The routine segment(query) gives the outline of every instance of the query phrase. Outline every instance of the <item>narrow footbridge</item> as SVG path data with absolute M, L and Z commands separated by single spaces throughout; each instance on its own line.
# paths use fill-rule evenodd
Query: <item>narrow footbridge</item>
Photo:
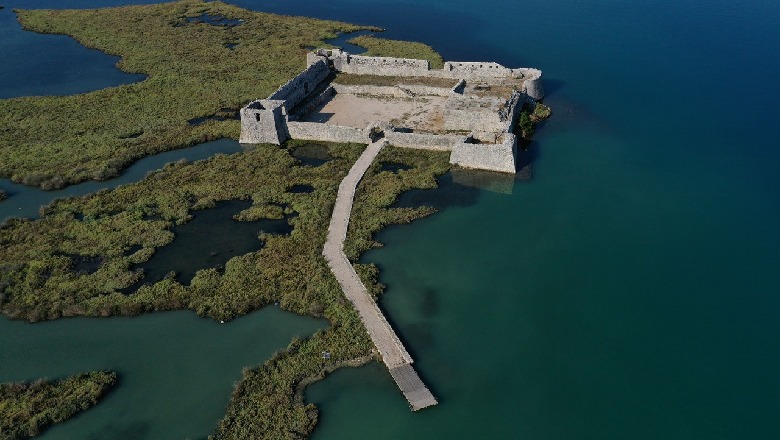
M 357 185 L 387 141 L 381 138 L 378 142 L 370 143 L 339 185 L 338 194 L 334 207 L 323 252 L 330 268 L 348 299 L 352 302 L 382 358 L 399 388 L 415 411 L 429 406 L 436 405 L 437 401 L 421 380 L 412 366 L 413 360 L 356 273 L 343 251 L 343 246 L 345 241 Z

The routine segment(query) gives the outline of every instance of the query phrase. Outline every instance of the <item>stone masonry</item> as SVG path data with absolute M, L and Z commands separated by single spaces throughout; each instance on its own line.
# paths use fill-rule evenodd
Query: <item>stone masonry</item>
M 318 49 L 307 54 L 307 68 L 267 98 L 253 101 L 241 110 L 241 131 L 240 142 L 280 144 L 290 138 L 339 142 L 371 143 L 376 133 L 382 133 L 391 144 L 402 147 L 451 151 L 450 162 L 462 167 L 515 174 L 517 138 L 511 133 L 524 102 L 532 104 L 544 97 L 540 70 L 531 68 L 511 69 L 493 62 L 445 62 L 443 69 L 431 69 L 427 60 L 359 56 L 337 49 Z M 304 121 L 307 115 L 338 94 L 380 97 L 389 100 L 402 100 L 426 102 L 435 99 L 445 102 L 429 118 L 436 121 L 419 130 L 381 118 L 367 127 L 354 128 L 325 122 Z M 398 86 L 347 86 L 339 84 L 325 85 L 333 71 L 356 75 L 390 76 L 399 78 Z M 454 88 L 415 84 L 404 84 L 404 78 L 440 78 L 458 80 Z

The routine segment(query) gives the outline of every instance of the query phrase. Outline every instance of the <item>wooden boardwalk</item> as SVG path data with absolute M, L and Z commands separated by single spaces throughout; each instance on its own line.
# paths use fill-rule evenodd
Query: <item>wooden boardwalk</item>
M 340 184 L 323 251 L 323 255 L 346 296 L 355 307 L 371 338 L 393 378 L 412 407 L 414 411 L 437 404 L 436 400 L 423 383 L 412 366 L 413 360 L 356 273 L 343 251 L 355 194 L 357 186 L 363 176 L 387 141 L 382 139 L 369 145 L 355 163 Z

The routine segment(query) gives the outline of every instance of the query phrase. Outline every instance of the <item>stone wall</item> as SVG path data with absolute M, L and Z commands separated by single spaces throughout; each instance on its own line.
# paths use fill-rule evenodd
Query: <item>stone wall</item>
M 336 93 L 383 95 L 398 97 L 421 96 L 437 96 L 448 97 L 444 110 L 444 124 L 446 130 L 471 130 L 471 135 L 439 135 L 396 131 L 391 127 L 385 127 L 385 137 L 391 144 L 401 147 L 444 151 L 451 150 L 450 163 L 466 168 L 515 173 L 517 146 L 517 139 L 511 132 L 524 102 L 541 100 L 544 96 L 540 70 L 531 68 L 509 69 L 497 63 L 473 62 L 447 62 L 441 70 L 430 70 L 428 61 L 398 58 L 354 56 L 337 49 L 321 49 L 307 54 L 307 69 L 282 86 L 267 99 L 254 101 L 241 110 L 241 143 L 270 143 L 279 144 L 291 137 L 297 139 L 370 144 L 374 130 L 372 126 L 362 129 L 328 124 L 297 121 L 299 114 L 306 114 Z M 451 89 L 421 85 L 375 86 L 352 86 L 333 84 L 309 102 L 294 115 L 288 115 L 289 111 L 309 96 L 331 74 L 330 62 L 335 70 L 352 74 L 408 77 L 416 76 L 459 79 L 458 84 Z M 514 92 L 508 100 L 492 97 L 464 95 L 466 80 L 488 80 L 492 78 L 523 78 L 522 92 Z M 490 143 L 472 143 L 486 140 Z
M 285 141 L 288 137 L 285 126 L 286 118 L 283 111 L 284 101 L 276 100 L 255 100 L 240 110 L 241 124 L 240 143 L 269 143 L 278 145 Z
M 323 81 L 330 75 L 330 70 L 325 59 L 320 59 L 307 67 L 304 71 L 280 87 L 277 91 L 270 95 L 268 99 L 275 100 L 284 100 L 286 110 L 289 111 L 305 98 Z
M 514 76 L 512 70 L 494 62 L 446 62 L 442 70 L 448 77 L 469 79 L 490 78 L 501 78 Z
M 516 136 L 510 133 L 505 133 L 503 142 L 496 144 L 484 144 L 460 143 L 454 146 L 450 158 L 450 163 L 465 168 L 478 169 L 509 173 L 516 173 L 516 168 L 517 140 Z
M 308 114 L 312 112 L 319 106 L 330 99 L 337 92 L 333 86 L 328 86 L 324 91 L 314 98 L 307 102 L 306 102 L 305 106 L 301 106 L 301 108 L 296 109 L 295 114 L 288 115 L 289 121 L 295 121 L 300 119 L 304 117 Z
M 351 74 L 366 75 L 397 76 L 425 76 L 429 70 L 429 62 L 425 60 L 385 57 L 374 57 L 351 55 L 345 52 L 333 51 L 332 59 L 334 68 L 338 71 Z
M 467 136 L 457 135 L 441 135 L 418 133 L 414 133 L 398 132 L 390 130 L 384 130 L 385 137 L 391 145 L 398 147 L 433 150 L 438 151 L 451 151 L 455 145 L 466 141 Z
M 305 140 L 316 140 L 332 142 L 342 142 L 367 144 L 371 143 L 370 134 L 371 130 L 367 128 L 365 129 L 319 123 L 291 121 L 287 123 L 287 129 L 291 138 Z
M 541 70 L 533 68 L 520 68 L 514 70 L 519 73 L 524 80 L 524 91 L 526 95 L 536 101 L 541 100 L 544 96 L 544 91 L 541 78 L 542 74 Z
M 494 97 L 454 96 L 447 101 L 444 108 L 444 129 L 449 130 L 465 130 L 489 132 L 497 133 L 511 131 L 523 102 L 523 95 L 515 91 L 510 98 L 506 100 Z

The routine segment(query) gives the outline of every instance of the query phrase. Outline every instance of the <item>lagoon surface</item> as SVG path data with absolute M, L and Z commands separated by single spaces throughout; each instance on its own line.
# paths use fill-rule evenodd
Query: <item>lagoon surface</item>
M 415 364 L 441 404 L 412 414 L 384 368 L 376 364 L 340 371 L 308 389 L 307 399 L 321 408 L 315 439 L 394 438 L 649 439 L 694 439 L 778 438 L 780 432 L 780 347 L 776 342 L 780 304 L 780 156 L 775 133 L 780 90 L 773 82 L 780 74 L 780 3 L 773 1 L 589 1 L 422 0 L 244 1 L 235 3 L 258 10 L 342 20 L 385 27 L 387 37 L 427 42 L 451 60 L 481 60 L 542 68 L 553 118 L 541 127 L 531 148 L 533 180 L 516 182 L 511 195 L 479 190 L 467 203 L 455 203 L 427 219 L 385 230 L 379 237 L 387 246 L 363 257 L 380 265 L 387 290 L 381 304 L 416 360 Z M 13 7 L 61 7 L 58 2 L 11 1 L 0 14 L 6 16 Z M 118 392 L 83 416 L 121 405 Z M 83 1 L 71 5 L 96 6 L 119 2 Z M 42 38 L 37 50 L 49 50 Z
M 261 364 L 276 351 L 285 347 L 294 336 L 305 337 L 326 326 L 326 321 L 296 316 L 273 307 L 268 307 L 223 325 L 187 311 L 155 313 L 138 317 L 72 318 L 33 324 L 0 319 L 0 334 L 4 340 L 0 347 L 0 382 L 32 380 L 42 377 L 56 378 L 81 372 L 104 369 L 118 372 L 118 383 L 99 404 L 64 424 L 56 425 L 42 434 L 41 439 L 162 439 L 207 438 L 223 415 L 234 384 L 240 380 L 243 367 Z

